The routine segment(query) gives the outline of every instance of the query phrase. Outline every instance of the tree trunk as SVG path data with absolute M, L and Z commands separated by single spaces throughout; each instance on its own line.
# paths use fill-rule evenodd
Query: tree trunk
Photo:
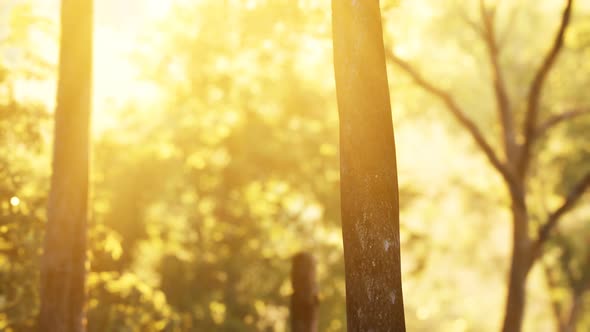
M 399 206 L 395 148 L 379 4 L 379 0 L 332 0 L 334 58 L 340 129 L 341 205 L 345 264 L 347 319 L 348 331 L 405 331 L 400 263 L 399 220 Z
M 505 314 L 502 331 L 505 332 L 517 332 L 521 331 L 524 313 L 526 296 L 526 281 L 531 265 L 530 239 L 528 233 L 528 218 L 525 206 L 513 203 L 512 209 L 513 225 L 513 248 L 510 268 L 508 282 L 508 292 L 507 296 Z
M 316 262 L 312 255 L 308 253 L 298 253 L 293 259 L 291 279 L 293 290 L 293 294 L 291 298 L 291 332 L 318 332 L 318 288 L 316 280 Z
M 582 309 L 584 297 L 584 291 L 580 294 L 576 294 L 574 290 L 571 308 L 570 309 L 567 319 L 564 323 L 561 331 L 566 332 L 575 332 L 577 323 L 581 309 Z
M 86 233 L 89 160 L 89 126 L 91 94 L 92 30 L 92 0 L 63 0 L 61 10 L 61 34 L 57 107 L 55 115 L 53 166 L 43 258 L 41 264 L 41 306 L 38 321 L 38 330 L 46 332 L 85 331 L 84 305 L 85 294 Z

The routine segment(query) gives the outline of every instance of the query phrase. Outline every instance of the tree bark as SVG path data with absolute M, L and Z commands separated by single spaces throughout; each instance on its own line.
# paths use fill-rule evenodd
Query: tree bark
M 292 267 L 291 279 L 293 290 L 293 294 L 291 298 L 291 332 L 318 332 L 318 287 L 316 279 L 316 263 L 314 258 L 311 254 L 302 252 L 294 256 Z
M 405 331 L 400 263 L 399 218 L 399 204 L 395 148 L 379 4 L 379 0 L 332 0 L 334 59 L 340 127 L 341 203 L 346 282 L 347 327 L 349 331 Z
M 91 98 L 92 28 L 92 0 L 63 0 L 61 7 L 61 31 L 59 73 L 54 133 L 53 169 L 48 207 L 48 214 L 43 255 L 41 265 L 41 306 L 38 321 L 38 330 L 46 332 L 85 331 L 84 303 L 85 295 L 86 235 L 89 163 L 89 127 Z
M 518 332 L 521 330 L 525 307 L 526 293 L 526 281 L 531 265 L 531 249 L 530 238 L 528 234 L 528 218 L 525 206 L 513 203 L 512 209 L 513 227 L 513 245 L 509 275 L 508 280 L 508 287 L 505 314 L 502 331 L 505 332 Z

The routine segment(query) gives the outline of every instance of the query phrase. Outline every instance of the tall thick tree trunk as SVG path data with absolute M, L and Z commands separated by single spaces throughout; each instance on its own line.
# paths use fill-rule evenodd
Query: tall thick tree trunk
M 347 325 L 349 331 L 405 331 L 400 264 L 399 213 L 398 189 L 395 150 L 379 4 L 379 0 L 332 0 L 334 57 L 340 128 L 341 203 L 346 282 Z
M 528 232 L 528 218 L 525 206 L 514 203 L 512 207 L 513 227 L 513 248 L 508 280 L 508 290 L 506 303 L 505 314 L 502 331 L 505 332 L 517 332 L 521 331 L 524 314 L 526 295 L 526 281 L 531 264 L 530 238 Z
M 92 0 L 63 0 L 61 8 L 61 33 L 58 89 L 55 119 L 53 169 L 48 207 L 48 219 L 41 268 L 41 307 L 38 322 L 39 331 L 50 332 L 85 331 L 84 305 L 85 297 L 86 230 L 87 216 L 89 158 L 89 126 L 91 95 L 92 31 Z

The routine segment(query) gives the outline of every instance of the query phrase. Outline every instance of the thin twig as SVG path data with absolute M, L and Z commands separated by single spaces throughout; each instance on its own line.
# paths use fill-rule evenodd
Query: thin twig
M 468 26 L 479 36 L 483 38 L 485 34 L 484 29 L 479 25 L 472 19 L 469 16 L 462 6 L 461 7 L 457 6 L 456 10 L 459 16 L 464 22 L 464 23 Z
M 509 37 L 512 31 L 512 28 L 515 22 L 516 22 L 516 18 L 518 13 L 518 8 L 519 10 L 521 6 L 515 5 L 516 8 L 511 10 L 509 16 L 501 34 L 498 41 L 498 47 L 500 48 L 504 47 L 509 39 Z

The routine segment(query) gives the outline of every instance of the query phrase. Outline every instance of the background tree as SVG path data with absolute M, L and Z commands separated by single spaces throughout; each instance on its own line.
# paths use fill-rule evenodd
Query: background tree
M 92 71 L 92 17 L 93 5 L 92 1 L 63 0 L 61 7 L 61 33 L 57 103 L 55 118 L 53 162 L 44 250 L 41 267 L 40 309 L 38 327 L 42 331 L 85 331 L 85 321 L 86 234 L 88 195 L 89 135 Z
M 379 1 L 348 1 L 334 0 L 332 4 L 334 56 L 334 62 L 340 122 L 340 150 L 342 227 L 344 248 L 346 279 L 347 328 L 351 331 L 405 331 L 405 324 L 401 275 L 399 228 L 399 203 L 396 159 L 382 30 Z
M 490 83 L 493 89 L 499 125 L 503 156 L 499 156 L 478 127 L 451 93 L 426 78 L 411 65 L 393 52 L 388 52 L 388 59 L 403 71 L 407 73 L 417 85 L 441 101 L 453 116 L 468 133 L 493 167 L 503 179 L 511 201 L 513 246 L 511 258 L 505 314 L 502 330 L 506 332 L 520 331 L 524 313 L 526 280 L 531 267 L 542 254 L 544 246 L 552 231 L 565 213 L 569 212 L 590 186 L 590 173 L 583 173 L 577 182 L 572 185 L 559 206 L 549 212 L 542 224 L 537 225 L 536 236 L 531 236 L 531 211 L 527 206 L 530 200 L 527 194 L 530 187 L 528 183 L 531 165 L 535 160 L 535 144 L 554 126 L 572 118 L 590 113 L 584 108 L 563 112 L 553 112 L 543 121 L 538 120 L 541 107 L 543 88 L 550 72 L 564 44 L 564 36 L 571 19 L 572 1 L 566 1 L 564 10 L 552 43 L 533 76 L 524 100 L 511 100 L 501 62 L 503 47 L 497 36 L 496 27 L 496 7 L 489 7 L 481 0 L 478 8 L 482 24 L 477 24 L 467 16 L 463 16 L 467 24 L 474 29 L 484 43 L 491 71 Z M 517 131 L 519 124 L 523 129 Z

